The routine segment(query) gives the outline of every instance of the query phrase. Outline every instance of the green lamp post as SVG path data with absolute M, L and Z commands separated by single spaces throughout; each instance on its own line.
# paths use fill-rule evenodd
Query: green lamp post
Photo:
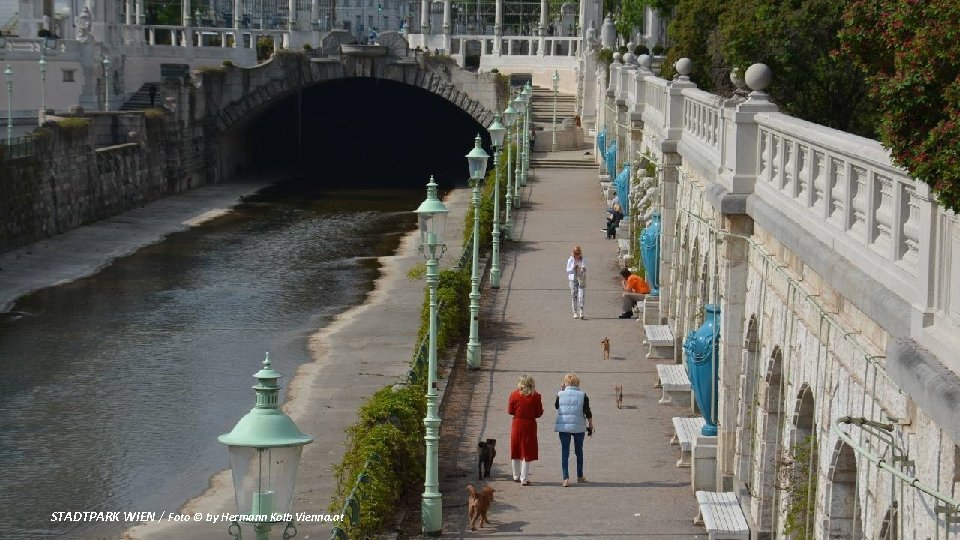
M 268 353 L 261 369 L 254 376 L 258 381 L 254 388 L 256 392 L 256 405 L 229 432 L 218 437 L 219 442 L 228 445 L 237 503 L 238 514 L 243 522 L 253 524 L 256 540 L 266 540 L 273 525 L 285 521 L 284 539 L 296 536 L 296 528 L 290 511 L 295 481 L 303 447 L 314 439 L 300 432 L 296 425 L 279 407 L 279 379 L 283 375 L 272 369 Z M 239 521 L 235 519 L 229 527 L 230 534 L 238 539 L 242 536 Z
M 104 96 L 104 111 L 110 111 L 110 66 L 111 62 L 108 57 L 105 56 L 102 61 L 103 66 L 104 70 L 105 83 Z
M 499 265 L 500 231 L 499 226 L 500 217 L 499 210 L 499 185 L 500 179 L 499 166 L 500 152 L 506 131 L 506 128 L 501 124 L 499 115 L 495 115 L 494 120 L 488 129 L 494 150 L 495 185 L 494 198 L 494 209 L 492 229 L 492 257 L 490 279 L 490 287 L 498 290 L 500 282 L 501 272 Z
M 429 288 L 429 329 L 427 403 L 426 415 L 424 419 L 426 460 L 424 488 L 421 507 L 421 521 L 423 534 L 438 535 L 442 532 L 442 496 L 439 491 L 438 452 L 440 419 L 438 415 L 437 395 L 437 288 L 439 278 L 438 267 L 440 258 L 445 250 L 442 238 L 448 211 L 437 195 L 437 186 L 432 176 L 427 186 L 427 197 L 415 212 L 418 216 L 421 239 L 420 251 L 427 259 L 426 281 Z
M 557 102 L 560 78 L 558 71 L 556 69 L 552 78 L 553 102 L 552 136 L 551 152 L 557 152 Z
M 523 168 L 522 166 L 525 153 L 525 138 L 523 132 L 527 109 L 527 105 L 520 92 L 513 101 L 513 105 L 517 112 L 516 126 L 518 153 L 515 166 L 514 189 L 514 208 L 521 208 L 521 192 L 520 187 L 525 183 L 523 179 Z
M 472 246 L 471 284 L 470 301 L 470 327 L 467 348 L 467 364 L 470 369 L 479 369 L 481 360 L 480 345 L 478 334 L 479 304 L 480 295 L 479 288 L 480 277 L 478 269 L 480 213 L 480 189 L 486 170 L 488 160 L 490 156 L 481 147 L 482 141 L 479 133 L 475 139 L 475 146 L 466 156 L 468 163 L 472 193 L 472 200 L 474 219 Z
M 507 130 L 507 159 L 506 166 L 507 180 L 505 200 L 506 205 L 505 212 L 505 234 L 507 239 L 512 239 L 513 227 L 512 216 L 513 189 L 511 164 L 512 160 L 512 149 L 511 140 L 513 139 L 511 131 L 515 124 L 517 113 L 516 109 L 513 107 L 512 102 L 508 100 L 508 106 L 504 112 L 504 119 Z
M 521 186 L 526 186 L 529 168 L 530 150 L 531 109 L 532 87 L 528 80 L 521 93 L 521 97 L 525 103 L 524 118 L 524 131 L 523 160 L 521 166 L 522 173 L 521 180 Z
M 46 116 L 46 94 L 45 90 L 46 86 L 46 64 L 45 53 L 46 47 L 44 44 L 41 48 L 41 55 L 38 63 L 41 77 L 41 110 L 39 116 L 39 124 L 41 125 L 45 122 Z
M 13 71 L 8 63 L 4 71 L 4 74 L 7 85 L 8 101 L 7 120 L 7 146 L 11 147 L 13 143 L 13 138 L 12 134 L 13 130 L 12 109 L 13 89 Z

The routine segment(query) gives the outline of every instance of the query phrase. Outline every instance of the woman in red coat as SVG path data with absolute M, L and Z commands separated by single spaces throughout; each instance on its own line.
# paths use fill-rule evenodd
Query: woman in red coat
M 516 390 L 509 395 L 508 414 L 513 415 L 510 446 L 513 480 L 524 485 L 530 485 L 528 479 L 529 463 L 538 459 L 537 418 L 541 417 L 543 413 L 541 396 L 535 389 L 535 382 L 531 376 L 525 374 L 520 376 Z

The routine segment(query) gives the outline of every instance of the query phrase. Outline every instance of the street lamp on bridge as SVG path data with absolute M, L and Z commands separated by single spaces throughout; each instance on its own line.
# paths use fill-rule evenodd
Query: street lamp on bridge
M 45 87 L 46 87 L 46 65 L 45 52 L 46 46 L 41 46 L 41 56 L 39 60 L 39 67 L 41 79 L 41 109 L 39 117 L 39 121 L 41 125 L 45 122 L 46 112 Z
M 422 495 L 421 514 L 422 533 L 429 535 L 441 534 L 442 528 L 442 495 L 439 491 L 438 452 L 440 419 L 438 415 L 437 396 L 437 288 L 439 279 L 438 266 L 445 248 L 442 238 L 448 210 L 437 195 L 437 185 L 432 177 L 427 185 L 427 198 L 415 212 L 418 216 L 421 239 L 420 251 L 427 259 L 426 279 L 429 290 L 429 322 L 428 375 L 426 399 L 426 415 L 424 419 L 426 456 L 424 490 Z
M 110 111 L 110 105 L 109 101 L 110 95 L 110 65 L 111 63 L 108 57 L 105 56 L 102 61 L 103 66 L 104 70 L 105 81 L 104 100 L 104 111 Z
M 13 128 L 12 112 L 13 84 L 13 71 L 8 63 L 4 72 L 7 85 L 8 100 L 7 119 L 7 146 L 11 147 L 13 142 L 12 138 Z
M 479 133 L 475 139 L 475 146 L 466 156 L 468 163 L 472 193 L 472 202 L 474 213 L 474 220 L 472 242 L 471 291 L 469 295 L 470 301 L 470 327 L 467 348 L 467 364 L 470 369 L 479 369 L 481 360 L 480 347 L 478 335 L 479 304 L 480 295 L 479 288 L 480 277 L 478 272 L 480 212 L 480 187 L 484 177 L 489 156 L 481 147 L 482 141 Z

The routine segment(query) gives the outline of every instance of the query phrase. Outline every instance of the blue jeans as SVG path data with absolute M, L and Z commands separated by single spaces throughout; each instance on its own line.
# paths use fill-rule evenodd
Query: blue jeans
M 559 432 L 559 436 L 561 444 L 561 458 L 562 478 L 565 480 L 569 478 L 568 467 L 568 462 L 570 446 L 570 439 L 573 438 L 574 446 L 574 452 L 576 456 L 577 464 L 577 478 L 583 478 L 583 449 L 584 433 L 575 433 Z

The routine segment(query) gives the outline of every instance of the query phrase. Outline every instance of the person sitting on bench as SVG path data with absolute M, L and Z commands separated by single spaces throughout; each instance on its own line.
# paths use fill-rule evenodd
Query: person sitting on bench
M 633 274 L 627 269 L 620 270 L 621 282 L 624 290 L 623 295 L 623 313 L 618 317 L 621 319 L 629 319 L 633 317 L 632 307 L 637 302 L 644 300 L 645 296 L 650 293 L 650 288 L 648 283 L 641 277 Z
M 606 239 L 616 239 L 616 230 L 624 216 L 618 202 L 614 202 L 612 209 L 608 212 L 608 216 L 606 226 Z

